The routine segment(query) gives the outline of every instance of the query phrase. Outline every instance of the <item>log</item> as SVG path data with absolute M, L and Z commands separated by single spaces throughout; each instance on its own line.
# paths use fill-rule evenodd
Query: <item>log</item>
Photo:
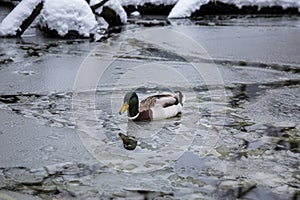
M 32 12 L 32 13 L 28 18 L 24 20 L 20 27 L 21 28 L 17 30 L 16 35 L 17 37 L 21 36 L 24 32 L 31 24 L 40 13 L 43 7 L 43 1 L 41 1 L 35 8 Z
M 43 7 L 43 0 L 38 0 L 34 1 L 30 0 L 23 0 L 17 5 L 1 23 L 0 26 L 0 36 L 3 37 L 20 37 L 24 32 L 31 24 L 34 20 L 39 14 Z M 28 10 L 32 12 L 24 12 L 24 10 Z

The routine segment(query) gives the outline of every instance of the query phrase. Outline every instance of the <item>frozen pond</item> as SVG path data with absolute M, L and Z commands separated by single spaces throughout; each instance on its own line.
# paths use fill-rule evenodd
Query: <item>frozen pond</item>
M 124 199 L 152 199 L 156 197 L 167 199 L 236 199 L 298 199 L 300 194 L 299 158 L 300 148 L 300 57 L 300 18 L 296 16 L 250 17 L 233 17 L 221 19 L 214 17 L 197 20 L 177 20 L 167 21 L 163 18 L 153 20 L 146 17 L 141 19 L 131 19 L 123 32 L 111 35 L 108 40 L 98 43 L 91 43 L 87 40 L 62 40 L 46 38 L 34 29 L 28 31 L 22 39 L 0 39 L 0 116 L 1 120 L 0 139 L 0 198 L 11 196 L 17 199 L 105 199 L 110 197 Z M 148 123 L 128 123 L 126 116 L 118 114 L 125 92 L 135 90 L 141 98 L 154 94 L 179 90 L 187 96 L 182 115 L 171 119 Z M 138 143 L 134 150 L 126 150 L 118 133 L 127 135 Z

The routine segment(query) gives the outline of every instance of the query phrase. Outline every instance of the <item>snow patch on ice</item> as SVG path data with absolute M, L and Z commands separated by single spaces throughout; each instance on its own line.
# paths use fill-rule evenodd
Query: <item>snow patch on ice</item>
M 49 29 L 56 30 L 60 36 L 64 36 L 70 31 L 78 31 L 79 34 L 88 37 L 94 32 L 97 25 L 96 19 L 92 11 L 86 1 L 80 0 L 71 0 L 73 1 L 65 0 L 45 0 L 43 9 L 40 15 L 40 22 L 39 22 L 42 27 L 48 27 Z
M 6 18 L 4 18 L 0 25 L 0 36 L 15 36 L 20 27 L 24 20 L 28 18 L 31 15 L 32 11 L 42 0 L 23 0 L 13 9 Z

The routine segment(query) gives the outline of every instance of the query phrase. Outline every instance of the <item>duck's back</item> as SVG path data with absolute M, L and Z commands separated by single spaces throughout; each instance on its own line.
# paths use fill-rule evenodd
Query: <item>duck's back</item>
M 148 97 L 144 99 L 140 102 L 140 108 L 139 106 L 140 112 L 141 112 L 149 109 L 155 106 L 161 106 L 165 108 L 166 107 L 178 104 L 179 102 L 179 100 L 177 96 L 175 95 L 167 94 L 164 94 L 160 95 L 155 95 Z

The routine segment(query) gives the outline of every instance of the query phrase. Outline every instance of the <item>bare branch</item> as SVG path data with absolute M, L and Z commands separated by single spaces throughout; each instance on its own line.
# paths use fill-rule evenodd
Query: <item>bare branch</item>
M 96 9 L 97 9 L 103 6 L 105 3 L 109 1 L 110 0 L 104 0 L 94 5 L 90 6 L 93 12 L 95 13 Z

